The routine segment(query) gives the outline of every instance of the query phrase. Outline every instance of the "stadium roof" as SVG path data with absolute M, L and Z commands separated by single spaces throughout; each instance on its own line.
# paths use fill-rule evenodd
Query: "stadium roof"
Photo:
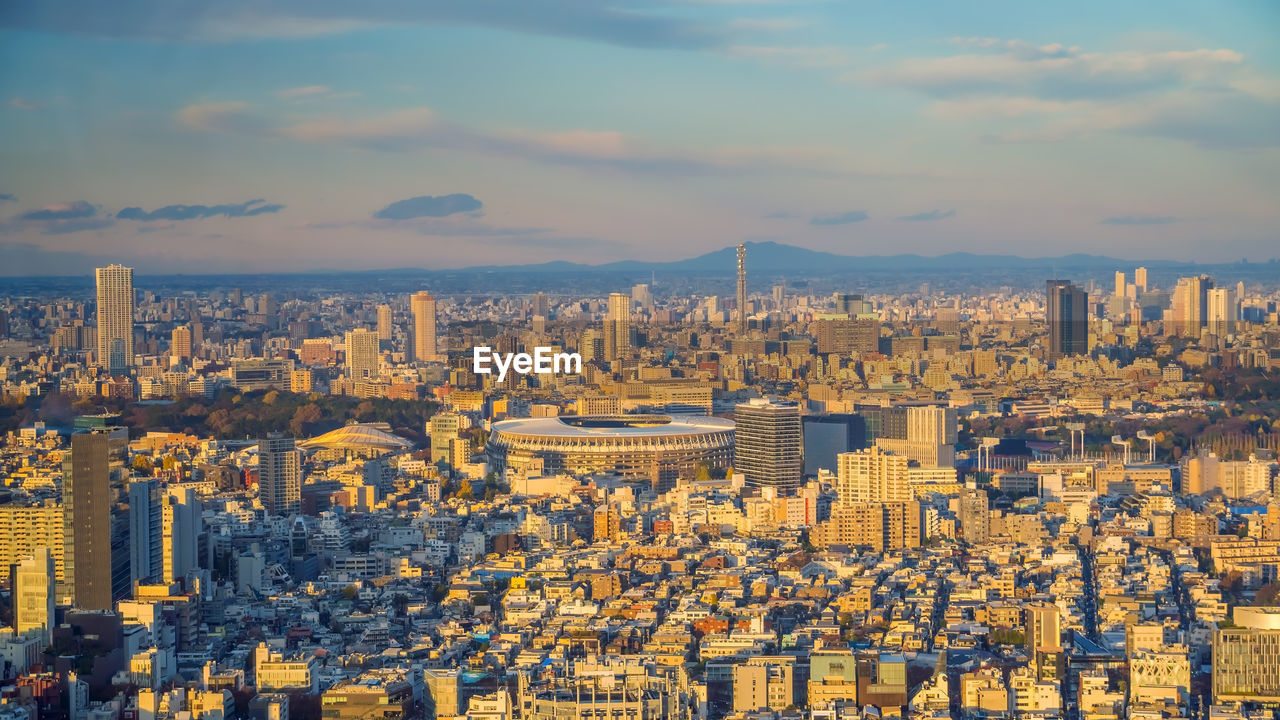
M 318 448 L 335 448 L 357 450 L 371 449 L 388 451 L 407 450 L 413 446 L 410 442 L 374 425 L 362 424 L 351 424 L 297 444 L 301 448 L 307 449 Z
M 663 437 L 704 434 L 734 430 L 734 421 L 711 416 L 687 415 L 630 414 L 626 415 L 583 416 L 567 416 L 540 418 L 522 418 L 493 423 L 494 432 L 515 436 L 532 436 L 553 438 L 584 438 Z

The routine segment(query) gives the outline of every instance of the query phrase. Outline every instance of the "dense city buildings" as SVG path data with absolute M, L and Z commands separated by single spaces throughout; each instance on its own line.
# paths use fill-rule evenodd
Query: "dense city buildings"
M 15 720 L 66 699 L 80 718 L 454 718 L 709 718 L 790 720 L 903 717 L 1028 719 L 1260 718 L 1280 696 L 1274 634 L 1280 594 L 1280 450 L 1278 286 L 1120 271 L 1082 282 L 1058 280 L 974 293 L 805 291 L 802 278 L 753 295 L 732 263 L 714 292 L 676 292 L 651 275 L 595 295 L 560 286 L 524 295 L 435 295 L 396 288 L 354 293 L 225 288 L 188 293 L 136 288 L 129 318 L 134 346 L 121 368 L 99 367 L 91 286 L 77 296 L 0 302 L 26 352 L 9 352 L 0 367 L 9 422 L 0 445 L 0 574 L 11 630 L 0 635 L 2 666 Z M 476 373 L 471 347 L 512 355 L 544 347 L 581 354 L 578 370 Z

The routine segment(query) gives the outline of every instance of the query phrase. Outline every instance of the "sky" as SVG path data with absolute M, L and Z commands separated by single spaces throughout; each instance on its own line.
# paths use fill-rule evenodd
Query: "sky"
M 1081 252 L 1125 258 L 1219 262 L 1280 256 L 1280 3 L 1153 0 L 1054 3 L 819 0 L 230 0 L 8 0 L 0 5 L 0 275 L 76 274 L 111 260 L 151 273 L 261 272 L 419 267 L 433 269 L 548 261 L 675 260 L 746 241 L 769 240 L 849 255 L 964 252 L 1051 256 Z

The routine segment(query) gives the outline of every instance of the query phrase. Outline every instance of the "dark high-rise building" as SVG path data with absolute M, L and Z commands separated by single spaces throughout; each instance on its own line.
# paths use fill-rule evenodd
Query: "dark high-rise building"
M 803 471 L 802 426 L 798 405 L 788 402 L 773 402 L 763 399 L 753 399 L 735 407 L 735 451 L 734 470 L 744 474 L 746 486 L 754 488 L 775 487 L 785 492 L 800 486 Z
M 258 457 L 259 469 L 259 496 L 270 515 L 287 516 L 301 512 L 301 483 L 302 473 L 301 452 L 296 449 L 294 438 L 281 436 L 277 434 L 260 440 Z
M 811 415 L 803 417 L 804 472 L 806 476 L 817 475 L 819 469 L 825 469 L 835 473 L 838 468 L 837 458 L 839 454 L 866 448 L 866 424 L 863 418 L 856 414 L 829 414 L 827 415 Z
M 1055 279 L 1047 281 L 1046 319 L 1049 331 L 1049 359 L 1056 359 L 1065 356 L 1086 354 L 1088 350 L 1088 331 L 1087 296 L 1082 289 L 1068 281 Z
M 105 429 L 71 435 L 71 451 L 64 462 L 63 477 L 65 594 L 69 594 L 77 607 L 90 610 L 111 610 L 114 598 L 128 592 L 130 561 L 127 543 L 128 517 L 116 528 L 116 491 L 112 486 L 112 461 L 128 438 L 119 430 Z M 121 587 L 117 588 L 114 578 L 118 570 L 122 571 Z M 125 543 L 122 557 L 116 557 L 115 548 Z

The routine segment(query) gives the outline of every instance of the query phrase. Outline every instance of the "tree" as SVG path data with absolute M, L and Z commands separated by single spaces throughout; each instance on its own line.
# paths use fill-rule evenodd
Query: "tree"
M 147 475 L 151 474 L 154 468 L 151 458 L 146 455 L 138 454 L 133 457 L 132 465 L 133 469 Z
M 466 500 L 470 500 L 473 498 L 474 494 L 472 486 L 468 479 L 463 479 L 460 483 L 456 495 L 461 499 Z

